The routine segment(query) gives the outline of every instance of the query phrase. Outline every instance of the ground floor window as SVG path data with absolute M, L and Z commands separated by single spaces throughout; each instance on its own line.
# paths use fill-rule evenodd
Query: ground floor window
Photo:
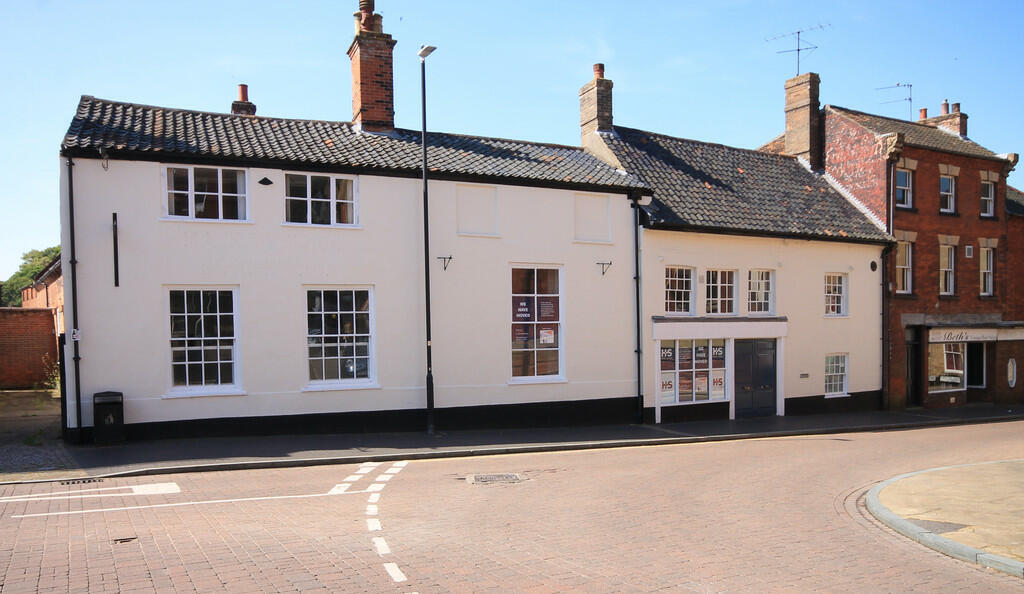
M 555 268 L 512 268 L 512 291 L 511 334 L 512 378 L 550 377 L 560 375 L 562 359 L 561 351 L 562 337 L 560 298 L 560 270 Z
M 170 342 L 171 354 L 172 385 L 177 388 L 185 388 L 195 386 L 230 385 L 236 382 L 235 362 L 235 315 L 234 292 L 230 290 L 190 289 L 169 290 L 171 338 Z
M 966 389 L 965 361 L 966 343 L 930 343 L 928 349 L 928 392 L 935 392 L 961 390 Z
M 346 383 L 367 380 L 372 377 L 372 349 L 371 295 L 369 288 L 353 289 L 319 289 L 306 291 L 308 368 L 310 383 Z
M 844 395 L 848 393 L 848 354 L 832 354 L 825 357 L 825 395 Z
M 728 399 L 726 388 L 726 367 L 725 339 L 700 339 L 696 340 L 662 340 L 660 347 L 660 396 L 662 404 L 689 403 L 712 401 L 724 401 Z

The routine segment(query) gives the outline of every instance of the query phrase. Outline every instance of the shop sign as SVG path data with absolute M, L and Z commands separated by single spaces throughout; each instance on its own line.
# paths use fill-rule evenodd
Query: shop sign
M 929 343 L 936 343 L 965 342 L 982 342 L 997 341 L 998 330 L 994 328 L 932 328 L 929 333 Z
M 512 302 L 512 318 L 513 322 L 527 322 L 534 321 L 534 297 L 513 297 Z

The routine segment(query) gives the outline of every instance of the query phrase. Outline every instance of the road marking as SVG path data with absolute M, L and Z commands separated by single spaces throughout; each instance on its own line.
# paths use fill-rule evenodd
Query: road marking
M 381 465 L 381 462 L 362 462 L 364 463 L 360 463 L 360 467 L 367 467 L 374 468 Z
M 383 556 L 392 553 L 384 538 L 382 537 L 374 537 L 372 540 L 378 554 L 378 555 Z
M 366 515 L 376 516 L 378 513 L 378 506 L 376 505 L 367 505 L 366 510 Z
M 399 467 L 401 468 L 407 466 L 408 462 L 409 461 L 398 461 L 393 464 L 394 467 Z
M 385 563 L 384 566 L 385 569 L 392 579 L 396 582 L 403 582 L 407 580 L 406 576 L 402 572 L 398 567 L 396 563 Z
M 375 480 L 377 482 L 386 482 L 392 479 L 394 475 L 384 474 L 383 475 L 379 475 Z
M 344 481 L 349 482 L 355 482 L 361 479 L 364 475 L 360 474 L 352 474 L 354 475 L 350 475 L 344 479 Z
M 375 469 L 372 467 L 363 467 L 365 468 L 360 468 L 356 470 L 356 474 L 364 475 L 373 471 Z
M 379 502 L 380 497 L 380 493 L 373 493 L 369 495 L 368 499 L 368 503 L 375 503 Z
M 386 484 L 381 483 L 374 483 L 369 485 L 366 489 L 367 492 L 382 491 Z
M 20 502 L 43 501 L 65 499 L 78 499 L 108 497 L 120 497 L 140 495 L 159 495 L 181 493 L 180 487 L 175 483 L 169 482 L 142 485 L 100 488 L 66 492 L 4 497 L 0 499 L 0 503 Z M 98 493 L 98 491 L 111 491 L 116 490 L 123 491 L 127 489 L 131 492 L 111 493 Z
M 343 483 L 337 485 L 331 489 L 328 493 L 328 495 L 332 495 L 339 494 L 346 492 L 350 485 L 349 483 Z
M 380 520 L 376 518 L 370 518 L 366 520 L 367 526 L 368 531 L 378 531 L 382 530 L 382 526 Z
M 404 467 L 394 466 L 385 471 L 386 473 L 391 474 L 396 474 L 400 472 L 403 468 Z

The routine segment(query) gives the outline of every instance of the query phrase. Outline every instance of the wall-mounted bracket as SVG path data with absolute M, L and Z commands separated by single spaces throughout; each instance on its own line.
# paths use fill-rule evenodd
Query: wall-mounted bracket
M 606 262 L 597 262 L 596 264 L 602 267 L 602 276 L 604 276 L 608 269 L 611 267 L 612 263 L 613 262 L 610 261 Z
M 437 259 L 442 260 L 443 264 L 443 270 L 447 270 L 448 267 L 450 263 L 453 258 L 453 256 L 449 255 L 447 256 L 438 256 Z

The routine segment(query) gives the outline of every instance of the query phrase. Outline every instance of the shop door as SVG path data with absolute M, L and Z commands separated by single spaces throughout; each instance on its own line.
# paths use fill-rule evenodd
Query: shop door
M 967 387 L 983 388 L 986 387 L 985 367 L 986 351 L 985 343 L 979 342 L 972 342 L 967 344 Z
M 734 353 L 735 371 L 735 412 L 737 417 L 768 416 L 776 414 L 776 344 L 774 339 L 758 339 L 754 340 L 736 340 Z
M 905 378 L 906 388 L 906 396 L 905 407 L 917 407 L 922 405 L 921 393 L 922 389 L 920 380 L 922 363 L 921 354 L 922 350 L 921 343 L 921 330 L 914 328 L 906 329 L 906 374 Z

